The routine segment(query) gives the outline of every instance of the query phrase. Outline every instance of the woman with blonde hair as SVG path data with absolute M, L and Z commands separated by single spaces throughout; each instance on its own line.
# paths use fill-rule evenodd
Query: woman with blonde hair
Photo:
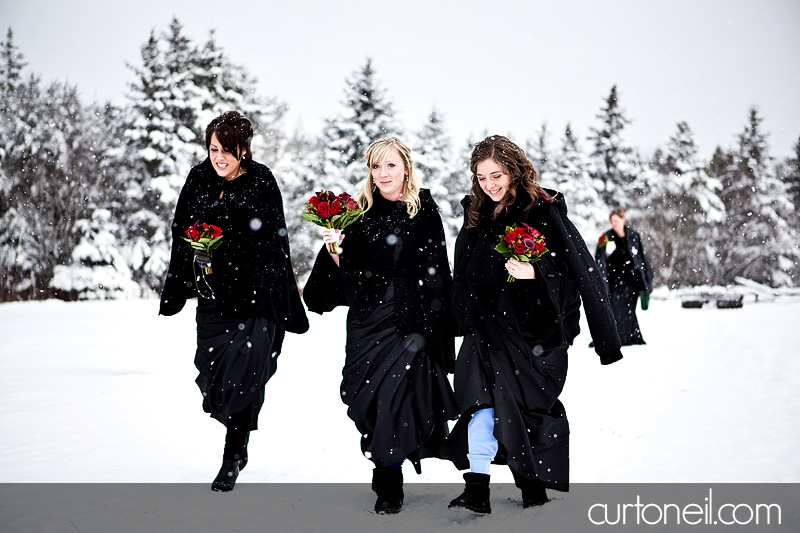
M 379 513 L 398 513 L 403 505 L 402 464 L 408 458 L 420 474 L 420 459 L 427 457 L 446 458 L 443 445 L 448 434 L 447 420 L 456 418 L 458 410 L 447 376 L 454 366 L 454 338 L 449 326 L 449 297 L 452 280 L 446 254 L 444 230 L 437 206 L 427 189 L 421 189 L 409 148 L 400 139 L 389 137 L 372 142 L 365 155 L 369 174 L 355 197 L 365 213 L 359 220 L 341 231 L 325 230 L 324 243 L 337 241 L 343 245 L 339 255 L 330 254 L 326 245 L 320 250 L 303 294 L 308 310 L 319 313 L 329 311 L 339 305 L 349 305 L 341 397 L 360 434 L 363 454 L 374 463 L 372 486 L 377 495 L 375 510 Z

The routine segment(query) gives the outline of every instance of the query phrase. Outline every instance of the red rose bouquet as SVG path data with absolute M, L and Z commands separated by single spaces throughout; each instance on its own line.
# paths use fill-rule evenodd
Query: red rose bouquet
M 521 227 L 516 225 L 512 226 L 507 226 L 505 235 L 500 236 L 501 241 L 494 249 L 506 258 L 512 258 L 521 262 L 534 263 L 541 259 L 541 256 L 548 251 L 545 242 L 544 236 L 532 227 L 523 223 Z M 515 278 L 509 274 L 507 280 L 509 283 L 515 281 Z
M 603 234 L 598 240 L 597 247 L 605 250 L 607 256 L 614 252 L 616 247 L 614 241 L 611 241 L 607 235 Z
M 338 195 L 330 191 L 320 190 L 305 203 L 306 212 L 301 217 L 319 226 L 331 229 L 343 229 L 356 221 L 363 211 L 355 200 L 348 194 L 344 192 Z M 330 253 L 337 254 L 337 243 L 333 242 L 328 245 Z
M 185 231 L 187 237 L 182 238 L 190 244 L 192 248 L 209 252 L 216 248 L 221 244 L 222 232 L 220 228 L 216 226 L 197 222 Z M 211 267 L 209 266 L 204 268 L 204 274 L 210 274 L 213 272 Z

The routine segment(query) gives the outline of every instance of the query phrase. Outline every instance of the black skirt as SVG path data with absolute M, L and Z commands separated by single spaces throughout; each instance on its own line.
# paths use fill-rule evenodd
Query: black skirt
M 458 410 L 450 384 L 444 371 L 422 352 L 424 342 L 421 335 L 400 335 L 397 329 L 393 286 L 390 286 L 383 300 L 367 319 L 359 322 L 352 309 L 348 314 L 346 356 L 340 393 L 343 401 L 348 407 L 348 414 L 361 434 L 361 445 L 363 454 L 378 466 L 389 466 L 407 458 L 413 463 L 417 472 L 421 472 L 420 459 L 428 457 L 449 458 L 444 450 L 448 430 L 447 421 L 458 417 Z
M 200 302 L 197 308 L 197 349 L 195 357 L 195 365 L 199 372 L 196 382 L 203 395 L 203 410 L 226 426 L 229 417 L 249 407 L 250 411 L 250 430 L 257 429 L 258 416 L 264 401 L 265 385 L 277 369 L 277 358 L 280 353 L 285 332 L 265 318 L 230 319 L 220 320 L 215 317 L 214 305 Z
M 455 466 L 460 469 L 470 468 L 467 458 L 467 427 L 473 413 L 480 409 L 493 407 L 495 411 L 495 423 L 494 434 L 500 445 L 494 464 L 507 464 L 514 471 L 529 479 L 541 481 L 545 486 L 558 490 L 568 490 L 569 474 L 569 427 L 564 407 L 558 398 L 563 389 L 567 371 L 567 348 L 564 344 L 549 348 L 538 345 L 532 346 L 510 337 L 497 341 L 501 331 L 510 331 L 497 326 L 494 330 L 496 347 L 492 347 L 480 332 L 472 331 L 465 336 L 456 361 L 455 380 L 455 392 L 462 414 L 450 438 Z
M 640 290 L 632 279 L 610 277 L 609 282 L 610 302 L 616 322 L 618 332 L 622 346 L 646 344 L 641 333 L 636 314 L 636 310 Z

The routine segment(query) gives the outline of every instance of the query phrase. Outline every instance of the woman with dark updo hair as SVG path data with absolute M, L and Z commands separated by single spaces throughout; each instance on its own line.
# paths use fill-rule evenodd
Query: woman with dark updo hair
M 456 241 L 453 279 L 452 310 L 464 339 L 456 361 L 453 387 L 462 414 L 449 439 L 454 449 L 451 455 L 458 469 L 467 469 L 465 491 L 451 502 L 449 507 L 464 508 L 480 513 L 491 513 L 489 497 L 490 463 L 507 464 L 521 493 L 523 507 L 542 505 L 549 500 L 545 489 L 567 490 L 569 477 L 568 426 L 565 410 L 558 398 L 564 386 L 567 369 L 567 349 L 578 334 L 581 301 L 601 364 L 609 364 L 623 358 L 605 286 L 587 247 L 567 215 L 567 206 L 562 194 L 539 186 L 538 174 L 522 149 L 505 137 L 493 135 L 476 144 L 470 160 L 471 193 L 462 200 L 466 219 Z M 548 251 L 535 263 L 504 258 L 495 248 L 510 225 L 524 228 L 523 223 L 543 234 Z M 507 281 L 510 274 L 516 281 Z
M 160 315 L 174 315 L 182 309 L 187 299 L 197 297 L 197 348 L 194 362 L 200 374 L 196 381 L 203 395 L 203 410 L 227 427 L 222 466 L 211 487 L 214 491 L 230 491 L 248 460 L 247 447 L 250 431 L 257 429 L 258 416 L 264 401 L 265 384 L 274 373 L 286 331 L 300 334 L 308 330 L 308 323 L 294 276 L 280 190 L 269 168 L 252 160 L 250 145 L 254 132 L 249 120 L 236 111 L 229 111 L 214 119 L 205 130 L 205 144 L 208 157 L 190 171 L 179 197 L 172 226 L 172 250 L 169 268 L 161 296 Z M 185 230 L 197 222 L 216 226 L 222 229 L 222 245 L 208 253 L 194 249 L 183 239 Z

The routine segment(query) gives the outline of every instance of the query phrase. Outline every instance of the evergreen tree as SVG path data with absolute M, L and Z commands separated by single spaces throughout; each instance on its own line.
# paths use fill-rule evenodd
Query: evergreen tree
M 550 147 L 550 134 L 546 124 L 544 122 L 534 140 L 527 140 L 525 150 L 526 154 L 533 164 L 540 177 L 541 183 L 547 186 L 555 187 L 553 172 L 556 166 L 555 158 Z
M 216 43 L 213 30 L 206 43 L 196 53 L 196 60 L 191 71 L 191 77 L 200 94 L 200 105 L 196 123 L 193 128 L 202 134 L 209 122 L 227 110 L 237 110 L 252 121 L 256 135 L 251 145 L 258 150 L 258 159 L 270 165 L 279 160 L 282 150 L 287 141 L 284 137 L 281 123 L 287 109 L 286 105 L 273 98 L 264 98 L 256 92 L 257 81 L 251 76 L 244 66 L 232 63 Z
M 289 139 L 282 151 L 283 157 L 276 163 L 276 178 L 279 182 L 284 204 L 285 217 L 290 241 L 293 264 L 299 285 L 303 287 L 322 244 L 320 229 L 302 218 L 307 200 L 317 191 L 321 189 L 320 179 L 322 163 L 318 143 L 298 128 Z
M 460 201 L 464 194 L 464 188 L 459 175 L 454 166 L 453 149 L 452 142 L 445 130 L 443 118 L 437 110 L 433 109 L 423 127 L 416 137 L 414 155 L 416 166 L 421 175 L 423 187 L 429 188 L 433 197 L 439 206 L 446 236 L 447 247 L 452 251 L 457 234 L 461 226 L 462 219 L 461 214 Z
M 657 150 L 650 165 L 642 176 L 642 207 L 637 211 L 641 218 L 640 229 L 649 241 L 649 254 L 653 263 L 657 284 L 666 284 L 671 288 L 709 283 L 715 271 L 716 251 L 712 244 L 716 241 L 719 224 L 724 220 L 724 207 L 718 195 L 721 186 L 718 180 L 708 175 L 697 159 L 697 150 L 691 130 L 686 122 L 679 122 L 677 126 L 677 132 L 670 140 L 665 151 Z
M 800 137 L 793 146 L 794 153 L 786 157 L 781 168 L 780 174 L 781 178 L 785 185 L 788 197 L 793 205 L 793 225 L 796 230 L 800 231 Z
M 727 220 L 723 227 L 719 249 L 724 280 L 730 284 L 739 275 L 772 286 L 793 285 L 792 275 L 800 258 L 797 231 L 791 227 L 786 218 L 792 209 L 784 183 L 772 171 L 766 136 L 761 130 L 762 119 L 755 108 L 751 108 L 745 129 L 738 137 L 738 146 L 735 156 L 735 167 L 722 176 L 722 197 L 727 213 Z
M 392 106 L 375 76 L 371 60 L 367 59 L 365 65 L 354 73 L 346 83 L 346 113 L 327 120 L 322 134 L 324 187 L 339 192 L 345 191 L 354 195 L 368 174 L 363 158 L 367 148 L 372 142 L 382 137 L 393 135 L 401 136 L 402 131 L 395 118 Z
M 628 204 L 633 193 L 632 185 L 639 171 L 637 159 L 634 149 L 626 144 L 623 137 L 623 131 L 630 121 L 624 114 L 618 103 L 617 88 L 614 84 L 605 102 L 605 106 L 597 116 L 601 123 L 600 128 L 591 128 L 592 134 L 589 138 L 593 145 L 591 174 L 603 184 L 603 188 L 600 192 L 603 199 L 607 206 L 623 205 Z
M 565 128 L 560 148 L 557 154 L 549 180 L 545 185 L 553 187 L 564 195 L 568 206 L 570 218 L 576 226 L 591 250 L 599 235 L 605 230 L 608 223 L 608 209 L 601 199 L 598 190 L 602 190 L 602 185 L 589 174 L 583 153 L 569 123 Z

